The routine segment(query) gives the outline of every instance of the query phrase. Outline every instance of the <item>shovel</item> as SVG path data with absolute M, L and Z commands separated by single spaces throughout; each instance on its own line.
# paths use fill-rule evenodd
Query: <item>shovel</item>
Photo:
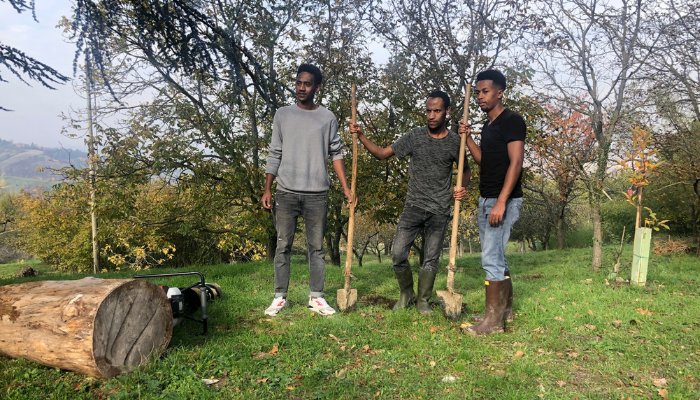
M 438 299 L 446 317 L 451 320 L 456 320 L 461 316 L 462 300 L 462 295 L 454 292 L 454 277 L 456 269 L 456 260 L 457 238 L 459 220 L 460 200 L 455 200 L 452 225 L 452 231 L 450 247 L 447 282 L 447 291 L 436 291 Z M 466 138 L 466 134 L 461 137 L 457 176 L 457 187 L 461 188 L 463 172 Z M 465 91 L 465 95 L 464 114 L 463 119 L 466 125 L 468 119 L 469 105 L 469 101 L 471 93 L 471 84 L 467 84 Z
M 344 273 L 345 278 L 344 289 L 337 290 L 337 300 L 338 306 L 341 311 L 348 311 L 354 308 L 357 302 L 357 289 L 350 289 L 351 269 L 353 253 L 354 226 L 356 187 L 357 157 L 357 137 L 353 133 L 352 138 L 353 153 L 351 185 L 352 201 L 350 206 L 350 210 L 348 226 L 346 262 Z M 356 109 L 355 84 L 353 84 L 351 91 L 351 117 L 352 123 L 356 123 Z

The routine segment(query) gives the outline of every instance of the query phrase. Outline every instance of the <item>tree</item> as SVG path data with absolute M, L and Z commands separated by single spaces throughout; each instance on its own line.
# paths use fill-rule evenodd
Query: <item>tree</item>
M 21 81 L 30 86 L 32 86 L 24 79 L 23 75 L 26 75 L 29 80 L 35 81 L 50 89 L 55 89 L 54 85 L 59 84 L 63 84 L 71 79 L 61 74 L 51 67 L 27 55 L 19 49 L 0 43 L 0 65 L 6 68 Z M 8 0 L 11 6 L 19 13 L 31 10 L 33 19 L 37 22 L 34 6 L 34 1 L 20 0 Z M 12 111 L 1 106 L 0 111 Z M 3 79 L 0 73 L 0 82 L 8 82 Z M 1 3 L 7 0 L 0 0 Z
M 534 11 L 543 18 L 546 28 L 532 37 L 529 44 L 530 56 L 536 66 L 539 84 L 544 96 L 549 97 L 554 93 L 570 107 L 589 118 L 597 146 L 594 172 L 583 180 L 589 196 L 594 230 L 592 265 L 593 269 L 600 268 L 602 261 L 603 230 L 600 210 L 603 186 L 607 175 L 611 147 L 620 133 L 625 131 L 624 127 L 626 120 L 634 117 L 633 112 L 635 106 L 627 96 L 631 80 L 635 78 L 641 68 L 642 62 L 653 50 L 653 46 L 642 46 L 640 42 L 644 33 L 643 22 L 654 8 L 655 3 L 638 0 L 622 0 L 620 4 L 595 0 L 556 0 L 537 2 Z M 585 165 L 581 172 L 586 172 Z
M 695 2 L 683 0 L 674 0 L 660 5 L 655 18 L 649 22 L 649 29 L 660 33 L 658 42 L 654 44 L 659 51 L 652 52 L 645 65 L 648 78 L 654 83 L 651 92 L 656 113 L 665 123 L 655 127 L 659 132 L 659 153 L 665 164 L 661 166 L 657 179 L 662 180 L 657 196 L 666 198 L 658 206 L 660 211 L 665 208 L 673 213 L 667 217 L 675 219 L 678 225 L 685 225 L 684 221 L 690 223 L 694 242 L 700 243 L 700 193 L 696 190 L 700 176 L 700 165 L 697 160 L 697 155 L 700 150 L 700 100 L 697 95 L 700 91 L 700 52 L 697 47 L 689 44 L 700 41 L 700 9 Z M 673 91 L 660 91 L 660 85 L 672 84 Z
M 549 234 L 552 228 L 556 226 L 557 247 L 560 251 L 566 244 L 565 228 L 568 205 L 578 196 L 576 183 L 579 176 L 595 159 L 596 146 L 589 119 L 577 111 L 571 111 L 561 104 L 558 106 L 552 105 L 547 108 L 548 119 L 540 134 L 535 136 L 530 144 L 528 154 L 528 170 L 533 172 L 531 179 L 524 179 L 524 189 L 535 193 L 537 198 L 529 197 L 541 206 L 540 215 L 554 215 L 554 219 L 537 217 L 539 226 L 544 220 L 553 222 L 553 227 L 546 226 L 540 237 L 544 247 L 548 250 Z M 527 217 L 527 211 L 522 217 Z

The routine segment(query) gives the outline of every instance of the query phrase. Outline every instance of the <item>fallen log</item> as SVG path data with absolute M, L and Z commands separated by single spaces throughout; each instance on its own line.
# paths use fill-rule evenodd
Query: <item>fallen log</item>
M 83 373 L 100 378 L 110 378 L 144 364 L 167 347 L 172 335 L 172 311 L 166 294 L 153 283 L 143 280 L 134 280 L 85 278 L 80 280 L 66 281 L 43 281 L 9 285 L 0 287 L 0 353 L 15 358 L 22 358 L 49 366 Z

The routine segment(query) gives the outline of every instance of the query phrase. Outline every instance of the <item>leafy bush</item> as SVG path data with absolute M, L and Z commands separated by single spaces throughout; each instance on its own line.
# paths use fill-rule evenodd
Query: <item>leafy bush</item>
M 625 201 L 621 199 L 606 202 L 601 205 L 601 214 L 603 222 L 603 236 L 606 241 L 610 243 L 618 243 L 623 232 L 623 227 L 626 227 L 625 232 L 625 238 L 633 237 L 636 218 L 636 208 Z

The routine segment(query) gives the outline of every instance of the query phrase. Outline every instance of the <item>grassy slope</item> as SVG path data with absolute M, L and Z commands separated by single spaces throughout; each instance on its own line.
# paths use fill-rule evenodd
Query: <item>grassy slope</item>
M 673 399 L 699 398 L 700 389 L 700 327 L 698 290 L 699 260 L 694 256 L 652 257 L 647 287 L 641 288 L 605 282 L 606 272 L 590 272 L 590 249 L 508 255 L 514 277 L 516 318 L 506 333 L 478 338 L 461 334 L 458 324 L 446 320 L 435 303 L 436 315 L 428 318 L 419 317 L 413 309 L 395 314 L 386 307 L 398 296 L 390 264 L 368 263 L 352 272 L 360 279 L 352 283 L 361 298 L 358 311 L 324 318 L 306 311 L 308 268 L 300 259 L 292 265 L 291 307 L 272 320 L 262 314 L 271 299 L 272 266 L 268 263 L 258 263 L 202 267 L 209 281 L 221 284 L 225 299 L 210 305 L 211 331 L 207 337 L 197 336 L 200 327 L 189 322 L 177 327 L 167 353 L 144 368 L 111 380 L 102 381 L 21 360 L 0 359 L 0 397 L 15 399 L 42 398 L 233 398 L 258 399 L 281 398 L 308 399 L 406 398 L 437 399 L 487 398 L 506 399 L 560 398 L 660 398 L 657 391 L 664 388 Z M 465 312 L 462 323 L 470 313 L 483 311 L 483 276 L 477 255 L 458 259 L 457 292 L 464 294 Z M 326 295 L 332 305 L 342 281 L 341 269 L 328 267 Z M 173 286 L 192 283 L 190 279 L 171 278 L 159 282 Z M 216 385 L 207 388 L 201 378 L 221 379 Z M 445 287 L 444 269 L 437 279 L 436 290 Z M 125 277 L 130 274 L 107 274 L 103 277 Z M 632 259 L 629 248 L 622 257 Z M 276 355 L 265 355 L 277 347 Z M 60 276 L 69 280 L 81 276 Z
M 56 181 L 38 180 L 39 179 L 24 178 L 8 176 L 4 176 L 5 183 L 5 187 L 8 192 L 13 193 L 19 193 L 22 189 L 41 188 L 44 190 L 50 189 L 53 185 L 57 183 Z

